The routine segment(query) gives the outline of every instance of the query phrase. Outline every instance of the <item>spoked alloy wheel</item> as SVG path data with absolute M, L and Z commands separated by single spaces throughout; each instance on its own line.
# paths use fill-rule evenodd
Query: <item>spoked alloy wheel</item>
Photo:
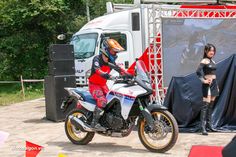
M 76 128 L 71 122 L 69 118 L 70 114 L 71 115 L 78 117 L 76 118 L 83 119 L 84 115 L 82 111 L 77 109 L 73 110 L 67 115 L 65 122 L 65 131 L 67 136 L 72 143 L 80 145 L 85 145 L 89 143 L 93 138 L 95 133 L 93 132 L 85 132 L 81 131 L 81 129 L 80 128 Z
M 177 123 L 175 119 L 170 112 L 162 110 L 158 111 L 152 111 L 151 114 L 155 121 L 155 131 L 148 131 L 148 127 L 145 119 L 140 120 L 139 123 L 139 127 L 138 132 L 140 140 L 145 147 L 149 150 L 153 152 L 156 152 L 163 153 L 171 149 L 175 144 L 177 140 L 178 136 L 178 128 Z

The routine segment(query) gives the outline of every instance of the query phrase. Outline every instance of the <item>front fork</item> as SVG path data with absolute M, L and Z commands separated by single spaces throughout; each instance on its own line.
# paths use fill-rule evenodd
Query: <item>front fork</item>
M 151 113 L 150 112 L 146 107 L 144 109 L 141 102 L 139 98 L 138 100 L 139 108 L 141 111 L 142 116 L 146 119 L 148 126 L 151 132 L 154 128 L 154 120 Z

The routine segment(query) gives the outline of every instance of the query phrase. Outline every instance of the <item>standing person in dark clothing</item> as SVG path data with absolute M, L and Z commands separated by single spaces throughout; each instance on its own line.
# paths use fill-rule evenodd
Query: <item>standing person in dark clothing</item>
M 118 66 L 116 65 L 115 61 L 117 57 L 116 53 L 125 50 L 121 46 L 116 40 L 112 39 L 104 39 L 100 51 L 100 55 L 95 56 L 93 60 L 91 71 L 91 74 L 89 78 L 89 90 L 91 94 L 96 101 L 97 104 L 94 111 L 93 118 L 91 125 L 94 129 L 101 131 L 103 131 L 105 128 L 102 127 L 98 122 L 103 113 L 103 109 L 106 105 L 107 104 L 106 95 L 109 91 L 107 86 L 106 83 L 109 78 L 111 78 L 110 71 L 113 69 L 120 73 L 121 75 L 126 74 L 128 75 L 125 71 Z
M 216 52 L 216 50 L 215 46 L 211 44 L 207 44 L 204 49 L 204 54 L 203 58 L 200 63 L 196 72 L 198 76 L 202 83 L 202 84 L 203 104 L 201 108 L 201 113 L 200 117 L 201 121 L 201 126 L 202 134 L 204 135 L 208 135 L 206 128 L 211 129 L 209 130 L 214 131 L 214 129 L 212 127 L 212 123 L 211 119 L 214 102 L 215 99 L 218 95 L 219 97 L 219 92 L 218 83 L 217 85 L 215 70 L 216 72 L 216 65 L 212 58 L 213 58 Z

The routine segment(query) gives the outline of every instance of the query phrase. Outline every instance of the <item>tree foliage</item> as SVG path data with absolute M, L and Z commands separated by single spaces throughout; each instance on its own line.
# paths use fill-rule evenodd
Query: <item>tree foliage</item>
M 58 42 L 56 38 L 57 34 L 66 33 L 71 34 L 77 31 L 87 22 L 86 13 L 86 0 L 1 0 L 0 3 L 0 80 L 19 80 L 20 74 L 25 78 L 43 78 L 46 74 L 47 76 L 48 48 L 50 44 Z M 88 0 L 90 14 L 92 19 L 105 13 L 105 5 L 107 0 Z M 112 0 L 116 3 L 131 3 L 131 0 Z

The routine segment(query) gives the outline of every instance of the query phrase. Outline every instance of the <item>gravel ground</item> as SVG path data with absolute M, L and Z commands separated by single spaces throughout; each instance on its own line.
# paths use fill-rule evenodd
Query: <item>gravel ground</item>
M 72 144 L 67 138 L 64 131 L 64 123 L 62 122 L 56 123 L 45 119 L 45 101 L 43 98 L 35 100 L 0 107 L 0 130 L 10 134 L 4 144 L 0 144 L 0 155 L 6 157 L 20 157 L 25 156 L 25 142 L 28 141 L 44 147 L 37 157 L 57 157 L 59 153 L 64 154 L 69 157 L 80 157 L 78 156 L 89 157 L 100 156 L 104 157 L 109 156 L 124 157 L 128 156 L 137 157 L 151 156 L 156 157 L 187 157 L 192 146 L 195 145 L 224 146 L 232 139 L 235 133 L 211 133 L 207 136 L 203 136 L 198 133 L 180 133 L 176 145 L 171 150 L 164 154 L 152 153 L 145 149 L 139 140 L 137 132 L 133 131 L 130 136 L 123 138 L 118 138 L 104 137 L 97 134 L 89 145 L 81 146 Z

